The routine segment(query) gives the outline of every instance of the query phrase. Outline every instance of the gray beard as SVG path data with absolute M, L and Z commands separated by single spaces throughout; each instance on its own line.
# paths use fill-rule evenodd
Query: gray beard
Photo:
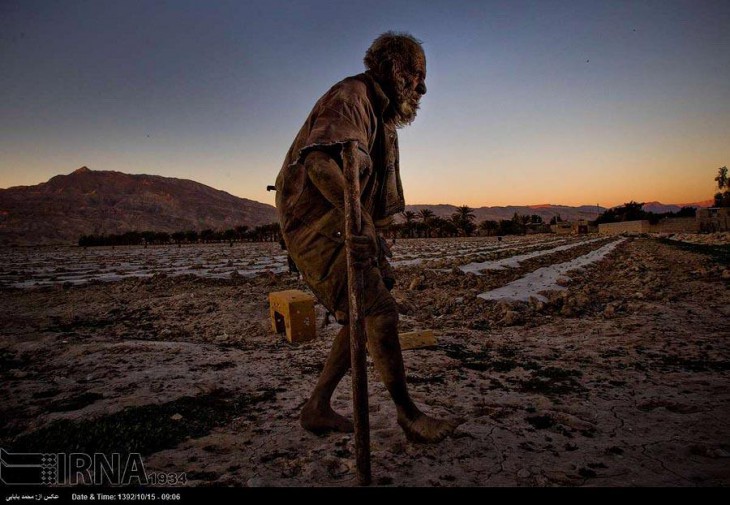
M 414 92 L 411 92 L 406 94 L 399 93 L 399 97 L 397 101 L 397 108 L 393 122 L 396 128 L 402 128 L 410 124 L 415 120 L 420 104 L 420 95 Z
M 421 95 L 413 90 L 407 89 L 405 80 L 399 76 L 392 75 L 387 78 L 383 78 L 380 82 L 387 95 L 390 100 L 389 110 L 385 119 L 387 122 L 396 128 L 402 128 L 412 123 L 415 119 L 420 105 L 419 103 Z

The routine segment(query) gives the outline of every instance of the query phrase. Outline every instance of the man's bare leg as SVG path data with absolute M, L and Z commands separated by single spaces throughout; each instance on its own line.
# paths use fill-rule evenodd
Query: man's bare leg
M 302 427 L 313 432 L 337 431 L 342 432 L 354 432 L 353 422 L 333 411 L 330 404 L 331 398 L 337 386 L 350 367 L 350 348 L 349 325 L 344 325 L 336 336 L 324 367 L 313 392 L 310 398 L 302 409 L 300 420 Z
M 405 372 L 397 329 L 398 323 L 398 312 L 394 310 L 384 314 L 367 316 L 365 322 L 372 357 L 384 384 L 392 396 L 398 412 L 398 422 L 409 440 L 419 442 L 438 442 L 451 433 L 456 427 L 455 423 L 430 417 L 421 412 L 408 395 Z

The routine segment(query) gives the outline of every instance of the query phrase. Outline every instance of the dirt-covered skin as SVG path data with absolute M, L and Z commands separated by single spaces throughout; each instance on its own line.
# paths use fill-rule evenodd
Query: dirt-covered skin
M 473 258 L 441 258 L 432 263 L 397 267 L 398 281 L 394 293 L 401 310 L 401 330 L 434 328 L 440 341 L 437 348 L 403 351 L 410 391 L 427 415 L 461 421 L 455 435 L 436 445 L 411 444 L 397 424 L 394 408 L 369 359 L 373 480 L 376 485 L 435 486 L 663 485 L 676 486 L 730 485 L 730 270 L 726 245 L 697 240 L 693 247 L 647 238 L 625 240 L 602 261 L 570 274 L 563 291 L 547 293 L 548 302 L 485 301 L 476 295 L 512 281 L 537 268 L 573 259 L 600 246 L 603 241 L 533 258 L 512 269 L 465 275 L 454 266 L 519 254 L 523 251 L 475 254 Z M 353 434 L 312 435 L 300 426 L 299 414 L 320 371 L 339 325 L 330 323 L 313 342 L 293 346 L 271 332 L 267 296 L 270 291 L 306 287 L 290 275 L 264 273 L 252 278 L 210 279 L 162 276 L 83 285 L 1 290 L 0 315 L 0 446 L 7 450 L 49 452 L 141 452 L 147 471 L 186 472 L 189 485 L 355 485 Z M 349 417 L 352 411 L 349 381 L 346 377 L 335 393 L 331 408 Z M 415 242 L 398 240 L 394 255 L 416 251 Z M 444 240 L 443 248 L 458 251 L 455 241 Z M 319 324 L 325 314 L 317 305 Z M 432 251 L 439 241 L 426 241 Z

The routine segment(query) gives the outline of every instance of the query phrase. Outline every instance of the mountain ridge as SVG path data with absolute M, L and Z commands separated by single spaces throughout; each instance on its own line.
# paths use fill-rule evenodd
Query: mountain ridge
M 84 166 L 68 174 L 51 177 L 48 181 L 32 186 L 17 186 L 0 190 L 0 245 L 75 244 L 81 235 L 96 234 L 109 234 L 148 230 L 171 232 L 183 230 L 226 229 L 241 225 L 255 226 L 277 222 L 276 211 L 273 206 L 236 196 L 191 180 L 144 174 L 128 174 L 116 171 L 92 170 Z
M 235 196 L 227 192 L 187 179 L 146 174 L 129 174 L 117 171 L 92 170 L 84 165 L 70 173 L 53 176 L 48 181 L 30 186 L 15 186 L 0 190 L 0 245 L 75 244 L 82 235 L 97 235 L 149 230 L 169 232 L 210 228 L 222 230 L 242 225 L 250 227 L 277 222 L 276 210 L 274 206 Z M 556 204 L 537 204 L 533 205 L 484 206 L 473 209 L 477 221 L 511 219 L 514 214 L 537 214 L 546 222 L 558 215 L 564 220 L 594 219 L 607 208 L 594 205 L 569 206 Z M 418 213 L 421 209 L 430 209 L 436 216 L 449 218 L 459 206 L 443 204 L 407 204 L 406 210 Z M 693 204 L 667 205 L 656 202 L 645 203 L 644 210 L 655 212 L 676 212 L 683 206 L 710 206 L 713 200 Z

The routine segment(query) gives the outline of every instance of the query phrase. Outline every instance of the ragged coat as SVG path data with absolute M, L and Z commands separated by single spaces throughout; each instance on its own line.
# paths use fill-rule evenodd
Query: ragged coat
M 360 171 L 361 205 L 364 217 L 372 220 L 376 226 L 389 222 L 393 215 L 403 211 L 405 204 L 399 170 L 398 143 L 396 129 L 382 119 L 390 102 L 379 85 L 368 72 L 344 79 L 333 86 L 316 104 L 290 147 L 276 181 L 276 205 L 282 233 L 290 254 L 309 285 L 328 309 L 335 310 L 341 303 L 340 297 L 346 273 L 334 263 L 341 261 L 344 242 L 344 216 L 342 211 L 326 199 L 309 177 L 305 165 L 305 157 L 314 150 L 324 151 L 342 167 L 341 150 L 346 142 L 353 140 L 358 144 L 358 163 Z

